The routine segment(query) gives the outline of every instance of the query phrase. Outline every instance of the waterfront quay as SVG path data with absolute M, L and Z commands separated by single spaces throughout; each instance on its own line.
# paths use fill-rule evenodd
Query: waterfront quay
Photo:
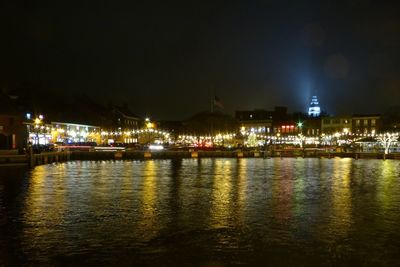
M 33 167 L 39 165 L 54 163 L 68 161 L 70 160 L 71 152 L 62 151 L 64 152 L 44 152 L 39 154 L 23 155 L 13 154 L 9 155 L 5 154 L 0 154 L 0 167 L 11 166 L 28 166 Z
M 272 158 L 276 157 L 281 158 L 289 157 L 316 158 L 333 158 L 338 157 L 342 158 L 365 159 L 400 159 L 400 153 L 391 153 L 386 155 L 381 153 L 342 152 L 331 152 L 316 150 L 286 150 L 264 151 L 243 151 L 239 150 L 233 151 L 191 151 L 186 151 L 71 151 L 49 152 L 44 152 L 39 154 L 25 155 L 0 155 L 0 166 L 28 166 L 33 167 L 39 165 L 63 162 L 73 160 L 134 160 L 157 159 L 173 159 L 196 158 Z
M 186 158 L 265 158 L 276 157 L 280 158 L 285 157 L 322 158 L 331 158 L 338 157 L 343 158 L 366 159 L 400 159 L 400 153 L 393 153 L 386 155 L 381 153 L 341 152 L 329 152 L 313 150 L 291 150 L 287 151 L 283 150 L 279 150 L 275 151 L 133 151 L 111 152 L 98 151 L 94 152 L 82 151 L 75 151 L 71 153 L 71 160 L 93 160 L 116 159 L 163 159 Z

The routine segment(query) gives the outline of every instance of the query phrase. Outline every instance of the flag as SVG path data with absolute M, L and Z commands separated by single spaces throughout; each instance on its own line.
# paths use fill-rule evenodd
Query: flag
M 224 107 L 220 99 L 216 96 L 214 96 L 214 100 L 213 102 L 214 106 L 216 106 L 222 109 L 224 108 Z

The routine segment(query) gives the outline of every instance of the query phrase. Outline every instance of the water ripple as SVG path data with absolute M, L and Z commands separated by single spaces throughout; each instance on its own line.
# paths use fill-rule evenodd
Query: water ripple
M 155 265 L 159 266 L 174 265 L 218 266 L 235 265 L 356 265 L 393 266 L 400 261 L 398 254 L 400 235 L 400 166 L 397 161 L 338 159 L 289 159 L 197 159 L 130 161 L 80 161 L 40 166 L 28 172 L 14 172 L 0 175 L 1 257 L 8 263 L 19 265 Z

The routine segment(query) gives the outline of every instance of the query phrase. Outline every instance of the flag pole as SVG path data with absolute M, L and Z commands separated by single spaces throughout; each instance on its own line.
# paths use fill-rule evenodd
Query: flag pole
M 211 142 L 213 146 L 214 144 L 214 140 L 213 136 L 214 128 L 214 124 L 213 119 L 214 121 L 213 115 L 214 109 L 215 93 L 212 95 L 211 102 L 211 124 L 210 126 L 211 130 L 210 128 Z
M 214 111 L 215 100 L 216 94 L 216 90 L 214 86 L 212 84 L 211 88 L 212 90 L 211 105 L 211 113 L 215 112 Z

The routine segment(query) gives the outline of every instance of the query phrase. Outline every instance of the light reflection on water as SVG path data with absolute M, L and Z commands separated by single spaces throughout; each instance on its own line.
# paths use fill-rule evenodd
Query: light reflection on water
M 289 159 L 195 159 L 173 160 L 74 162 L 39 166 L 26 174 L 19 172 L 0 176 L 0 211 L 3 215 L 0 249 L 5 248 L 0 256 L 10 262 L 31 265 L 73 265 L 106 264 L 175 265 L 193 263 L 200 266 L 211 265 L 253 264 L 292 265 L 395 265 L 400 259 L 397 253 L 400 246 L 400 165 L 398 161 L 338 159 Z
M 230 160 L 219 161 L 215 161 L 213 179 L 212 195 L 211 199 L 210 220 L 210 224 L 212 228 L 223 228 L 229 226 L 229 219 L 231 216 L 231 212 L 233 208 L 233 202 L 231 193 L 232 187 L 232 177 L 231 168 L 232 168 Z

